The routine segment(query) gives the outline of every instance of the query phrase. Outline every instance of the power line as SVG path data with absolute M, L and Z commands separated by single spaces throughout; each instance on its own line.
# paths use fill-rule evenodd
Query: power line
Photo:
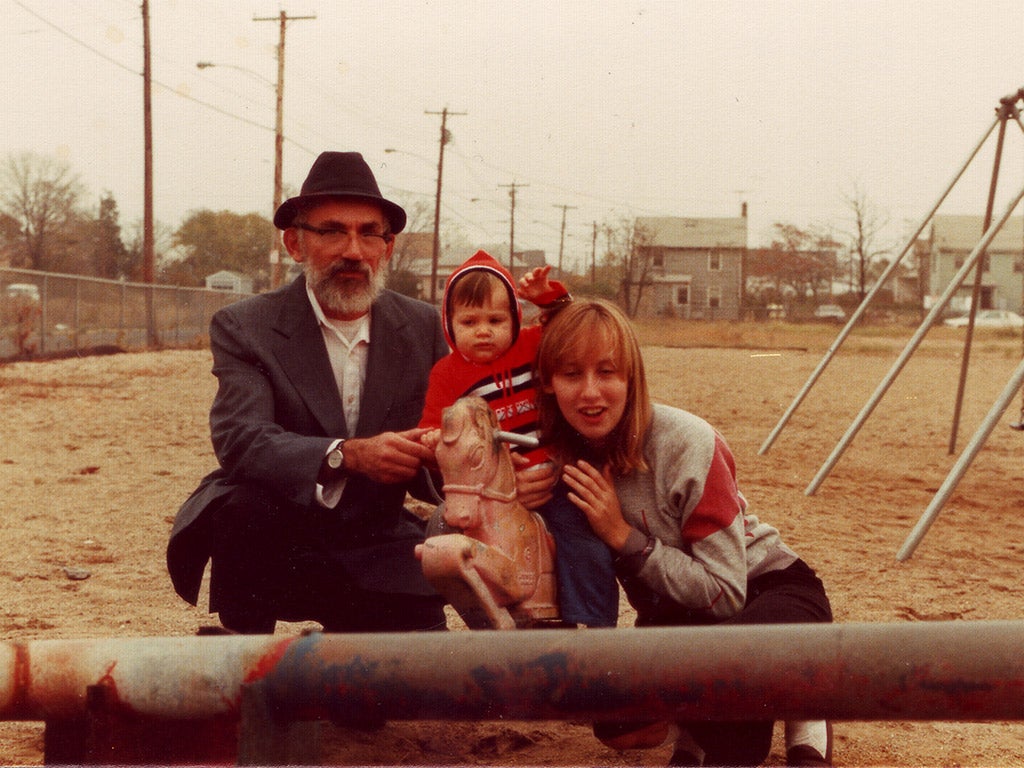
M 20 0 L 11 0 L 20 8 L 61 35 L 107 62 L 128 73 L 143 78 L 143 73 L 109 56 L 93 46 L 82 40 L 27 6 Z M 154 78 L 150 78 L 151 85 L 156 86 L 179 98 L 185 99 L 224 116 L 259 129 L 274 132 L 274 128 L 221 108 L 213 104 L 185 93 Z M 312 155 L 318 154 L 313 150 L 285 136 L 284 140 L 295 147 Z

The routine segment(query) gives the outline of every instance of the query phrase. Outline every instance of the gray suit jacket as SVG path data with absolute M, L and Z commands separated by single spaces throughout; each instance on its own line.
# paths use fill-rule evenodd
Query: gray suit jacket
M 167 550 L 168 571 L 178 594 L 195 605 L 210 547 L 203 514 L 240 485 L 252 484 L 302 507 L 315 505 L 315 483 L 325 452 L 333 439 L 347 435 L 343 411 L 321 331 L 307 297 L 303 276 L 287 287 L 233 304 L 215 313 L 210 326 L 210 340 L 219 387 L 210 413 L 211 435 L 220 468 L 209 474 L 181 507 L 174 522 Z M 364 437 L 416 427 L 421 414 L 429 373 L 435 361 L 449 352 L 437 311 L 430 305 L 386 290 L 373 305 L 366 380 L 354 437 Z M 409 536 L 403 505 L 408 490 L 422 496 L 422 489 L 401 485 L 381 485 L 361 476 L 350 477 L 336 512 L 352 533 L 345 546 L 355 552 L 362 546 L 394 536 Z M 400 579 L 400 574 L 383 567 L 367 578 Z

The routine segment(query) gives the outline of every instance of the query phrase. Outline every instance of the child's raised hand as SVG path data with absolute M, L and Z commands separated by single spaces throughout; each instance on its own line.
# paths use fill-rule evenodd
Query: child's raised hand
M 552 287 L 548 279 L 548 275 L 551 269 L 551 265 L 546 265 L 541 267 L 537 267 L 523 275 L 520 279 L 518 286 L 518 292 L 520 297 L 535 303 L 535 300 L 539 297 L 550 291 Z

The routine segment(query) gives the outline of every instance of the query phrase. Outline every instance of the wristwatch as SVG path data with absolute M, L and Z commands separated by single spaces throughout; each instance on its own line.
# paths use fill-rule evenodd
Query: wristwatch
M 345 440 L 343 438 L 327 455 L 326 459 L 328 468 L 336 472 L 344 469 L 344 457 L 343 448 Z

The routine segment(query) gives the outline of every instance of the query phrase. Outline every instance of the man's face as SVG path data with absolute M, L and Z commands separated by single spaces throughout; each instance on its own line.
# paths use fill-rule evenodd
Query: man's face
M 462 304 L 457 304 L 453 307 L 452 318 L 453 340 L 458 351 L 472 362 L 483 365 L 491 363 L 507 351 L 512 344 L 512 320 L 508 293 L 502 285 L 495 285 L 490 297 L 479 307 Z
M 372 202 L 344 199 L 328 199 L 300 213 L 291 228 L 284 231 L 283 241 L 290 255 L 304 266 L 307 281 L 326 315 L 334 319 L 351 320 L 366 314 L 384 286 L 387 265 L 393 249 L 394 241 L 382 210 Z

